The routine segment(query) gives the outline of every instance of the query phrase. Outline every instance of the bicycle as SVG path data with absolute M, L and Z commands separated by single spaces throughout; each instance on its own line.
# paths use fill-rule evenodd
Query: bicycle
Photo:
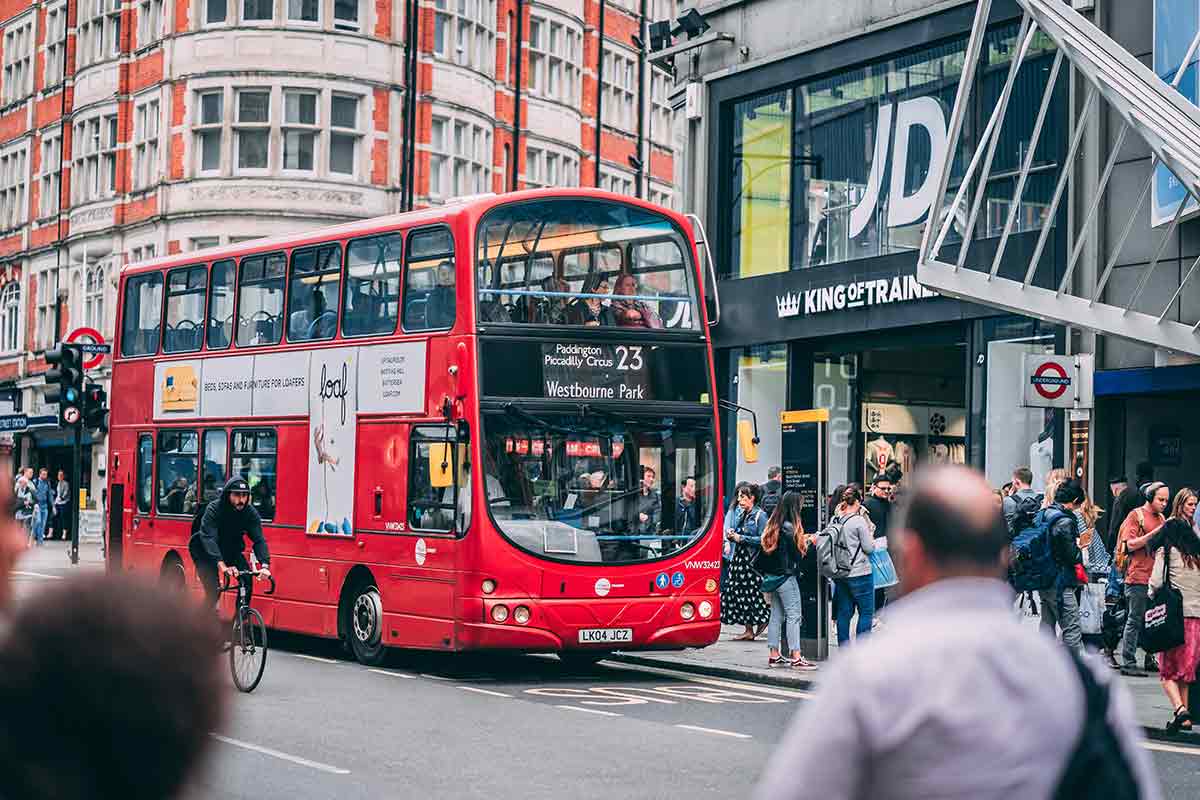
M 238 593 L 232 621 L 228 646 L 231 673 L 235 684 L 240 691 L 247 693 L 252 692 L 260 682 L 264 671 L 268 647 L 265 623 L 260 613 L 250 606 L 245 581 L 252 580 L 262 573 L 255 571 L 247 571 L 238 573 L 237 589 Z M 227 573 L 222 576 L 221 593 L 235 589 Z M 261 594 L 270 595 L 275 591 L 275 577 L 269 576 L 270 589 Z

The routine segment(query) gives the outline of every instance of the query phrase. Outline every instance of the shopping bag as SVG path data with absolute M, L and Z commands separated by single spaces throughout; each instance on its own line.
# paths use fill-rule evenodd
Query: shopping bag
M 896 585 L 899 581 L 894 564 L 887 549 L 886 539 L 875 539 L 875 551 L 868 554 L 872 569 L 873 583 L 875 589 L 887 588 Z
M 1083 635 L 1097 635 L 1102 633 L 1105 608 L 1105 584 L 1097 583 L 1082 584 L 1079 604 L 1081 628 Z
M 1137 643 L 1148 653 L 1160 653 L 1177 647 L 1185 642 L 1182 593 L 1170 582 L 1170 564 L 1171 548 L 1168 546 L 1165 552 L 1164 583 L 1155 591 L 1145 612 L 1144 627 Z

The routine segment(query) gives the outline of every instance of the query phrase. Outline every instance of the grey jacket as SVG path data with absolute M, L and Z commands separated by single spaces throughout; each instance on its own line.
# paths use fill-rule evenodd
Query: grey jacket
M 872 575 L 872 570 L 869 555 L 875 548 L 875 539 L 872 527 L 867 518 L 860 510 L 851 515 L 839 515 L 836 520 L 843 523 L 843 529 L 846 535 L 847 544 L 854 556 L 850 573 L 847 577 L 851 578 Z

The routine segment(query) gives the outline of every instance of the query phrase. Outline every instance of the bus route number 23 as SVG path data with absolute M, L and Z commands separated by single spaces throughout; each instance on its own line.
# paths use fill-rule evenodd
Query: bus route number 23
M 623 371 L 640 371 L 644 366 L 641 346 L 630 346 L 620 345 L 615 348 L 617 359 L 616 369 Z

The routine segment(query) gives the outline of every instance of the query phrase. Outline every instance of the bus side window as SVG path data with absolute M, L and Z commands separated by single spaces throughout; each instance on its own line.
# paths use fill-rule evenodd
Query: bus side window
M 453 241 L 449 230 L 442 228 L 414 232 L 409 236 L 405 278 L 403 327 L 407 331 L 445 329 L 451 328 L 455 320 L 455 270 Z
M 142 513 L 150 513 L 153 491 L 153 479 L 154 439 L 152 434 L 141 434 L 138 439 L 138 454 L 136 466 L 137 504 L 138 511 Z
M 277 492 L 277 434 L 273 429 L 234 430 L 231 473 L 246 480 L 250 488 L 251 502 L 263 520 L 272 520 L 275 515 Z
M 342 334 L 347 337 L 395 333 L 399 315 L 400 273 L 402 246 L 402 236 L 396 233 L 351 241 L 347 249 L 346 270 L 342 317 Z
M 201 472 L 202 485 L 200 491 L 201 503 L 207 504 L 219 496 L 227 480 L 228 442 L 225 429 L 209 429 L 203 433 L 203 466 Z
M 281 338 L 283 326 L 283 307 L 286 261 L 283 253 L 274 253 L 269 255 L 249 257 L 242 260 L 239 291 L 237 343 L 239 347 L 277 344 Z
M 341 248 L 337 244 L 293 251 L 288 292 L 288 341 L 306 341 L 332 339 L 335 333 L 337 325 L 341 263 Z
M 209 303 L 207 345 L 209 350 L 224 349 L 231 344 L 233 327 L 234 301 L 235 262 L 231 259 L 217 262 L 213 265 Z
M 447 533 L 453 529 L 455 505 L 455 489 L 453 478 L 457 468 L 456 438 L 453 430 L 443 426 L 422 426 L 413 428 L 410 437 L 408 500 L 408 522 L 410 528 Z M 446 485 L 445 477 L 449 477 L 450 483 Z M 466 502 L 467 494 L 459 502 Z M 446 469 L 441 469 L 444 462 Z
M 157 463 L 157 511 L 163 514 L 194 514 L 197 502 L 197 433 L 193 430 L 166 429 L 159 432 Z
M 203 338 L 203 325 L 208 272 L 206 265 L 172 270 L 168 274 L 167 285 L 166 320 L 162 348 L 164 353 L 190 352 L 200 350 Z
M 126 283 L 121 336 L 121 355 L 126 356 L 139 356 L 157 353 L 162 316 L 163 277 L 160 272 L 130 277 Z

